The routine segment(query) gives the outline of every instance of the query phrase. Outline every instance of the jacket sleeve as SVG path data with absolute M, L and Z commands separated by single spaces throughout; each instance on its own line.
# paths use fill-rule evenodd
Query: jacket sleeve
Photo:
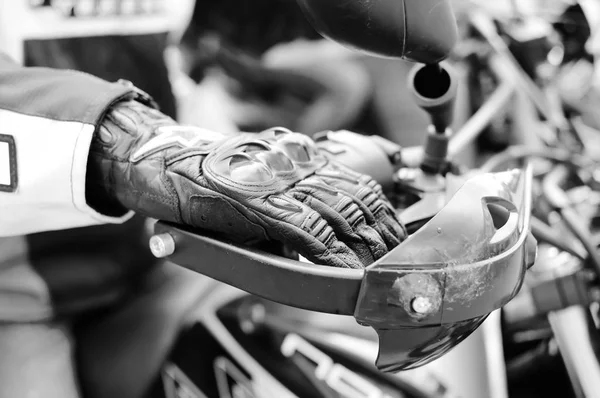
M 135 97 L 137 91 L 130 85 L 107 82 L 89 75 L 77 72 L 44 68 L 27 68 L 19 66 L 0 53 L 0 237 L 71 228 L 104 223 L 120 223 L 131 217 L 131 212 L 120 217 L 111 217 L 98 213 L 86 203 L 85 183 L 87 159 L 92 137 L 99 122 L 110 105 L 122 99 Z

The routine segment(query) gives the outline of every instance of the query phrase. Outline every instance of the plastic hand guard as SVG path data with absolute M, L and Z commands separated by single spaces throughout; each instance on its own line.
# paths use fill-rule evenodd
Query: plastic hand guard
M 225 136 L 208 130 L 180 125 L 160 112 L 133 101 L 118 103 L 106 116 L 93 142 L 89 160 L 87 193 L 90 204 L 103 212 L 132 210 L 149 217 L 187 225 L 214 233 L 233 241 L 248 244 L 274 240 L 287 244 L 313 262 L 340 267 L 361 268 L 380 258 L 406 238 L 406 232 L 395 216 L 394 210 L 382 194 L 380 186 L 371 178 L 357 173 L 324 157 L 308 137 L 279 128 L 256 134 L 246 133 L 234 136 Z

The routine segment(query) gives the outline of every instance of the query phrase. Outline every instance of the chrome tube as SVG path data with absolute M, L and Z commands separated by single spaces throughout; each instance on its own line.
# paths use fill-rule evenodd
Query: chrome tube
M 572 307 L 549 314 L 548 318 L 557 343 L 565 364 L 575 392 L 577 397 L 593 398 L 600 397 L 600 365 L 591 342 L 592 338 L 589 328 L 586 309 L 582 307 Z
M 449 157 L 451 158 L 455 156 L 463 150 L 474 141 L 489 124 L 495 116 L 508 106 L 515 92 L 515 88 L 512 83 L 502 82 L 485 103 L 473 115 L 454 135 L 451 139 L 449 146 Z
M 511 83 L 507 82 L 503 82 L 492 94 L 488 99 L 450 139 L 449 150 L 449 157 L 455 156 L 473 142 L 490 123 L 495 116 L 508 106 L 516 90 L 515 86 Z M 405 166 L 410 167 L 418 167 L 421 161 L 423 154 L 423 146 L 406 147 L 402 151 L 402 161 Z

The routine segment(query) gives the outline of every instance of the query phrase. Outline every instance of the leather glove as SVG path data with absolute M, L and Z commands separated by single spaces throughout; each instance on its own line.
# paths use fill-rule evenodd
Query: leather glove
M 395 216 L 394 210 L 382 194 L 381 187 L 371 178 L 357 173 L 323 156 L 308 136 L 277 128 L 254 134 L 227 136 L 195 127 L 181 126 L 157 110 L 135 101 L 125 101 L 117 104 L 107 113 L 94 138 L 88 162 L 87 182 L 88 202 L 98 210 L 107 213 L 122 213 L 128 209 L 149 217 L 186 225 L 209 232 L 239 243 L 252 244 L 273 240 L 285 243 L 313 262 L 339 267 L 361 268 L 380 258 L 406 237 L 406 232 Z

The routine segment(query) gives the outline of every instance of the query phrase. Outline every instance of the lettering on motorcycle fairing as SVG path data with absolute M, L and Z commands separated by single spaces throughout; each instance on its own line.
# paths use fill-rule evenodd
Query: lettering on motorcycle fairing
M 323 381 L 332 389 L 345 398 L 393 398 L 383 391 L 376 385 L 340 364 L 334 363 L 333 359 L 301 337 L 294 334 L 288 334 L 284 339 L 280 349 L 282 354 L 287 357 L 291 357 L 296 354 L 301 355 L 316 365 L 314 372 L 316 378 Z
M 205 394 L 201 392 L 197 386 L 189 379 L 181 369 L 174 364 L 168 362 L 164 367 L 162 375 L 163 384 L 166 398 L 208 398 Z
M 33 9 L 51 9 L 61 14 L 62 16 L 71 18 L 113 16 L 142 15 L 159 14 L 164 11 L 164 0 L 29 0 L 29 6 Z
M 235 366 L 227 357 L 217 357 L 214 362 L 214 369 L 220 398 L 257 398 L 253 391 L 251 380 L 246 377 L 240 369 Z
M 0 192 L 12 192 L 16 191 L 18 182 L 17 165 L 16 150 L 14 137 L 8 135 L 0 134 Z

